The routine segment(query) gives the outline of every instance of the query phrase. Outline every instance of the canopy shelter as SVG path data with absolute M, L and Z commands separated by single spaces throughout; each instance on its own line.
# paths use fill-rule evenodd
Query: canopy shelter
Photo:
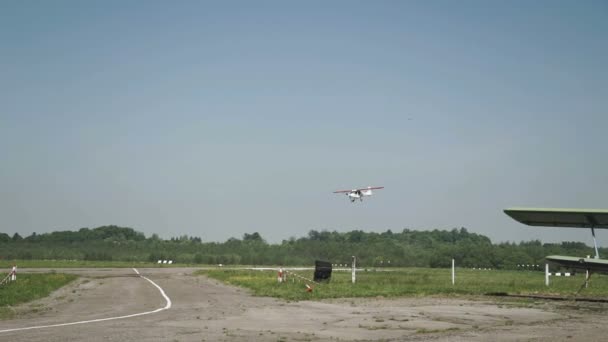
M 608 210 L 592 209 L 566 209 L 544 208 L 510 208 L 503 211 L 514 219 L 524 224 L 534 226 L 566 227 L 577 228 L 608 228 Z
M 510 208 L 503 211 L 517 221 L 527 225 L 534 226 L 562 227 L 579 228 L 590 228 L 593 236 L 595 252 L 595 258 L 599 260 L 599 254 L 595 234 L 595 228 L 603 228 L 608 229 L 608 210 L 600 209 L 569 209 L 547 208 Z

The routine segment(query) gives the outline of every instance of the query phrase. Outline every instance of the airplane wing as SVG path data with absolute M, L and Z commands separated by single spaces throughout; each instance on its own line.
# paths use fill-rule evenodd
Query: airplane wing
M 550 262 L 557 265 L 572 269 L 587 270 L 598 272 L 608 272 L 608 260 L 604 259 L 586 258 L 575 257 L 567 256 L 547 256 L 545 259 Z
M 356 189 L 348 190 L 341 190 L 335 191 L 332 193 L 347 193 L 359 191 L 370 190 L 383 189 L 384 187 L 382 186 L 380 187 L 369 187 Z
M 384 189 L 384 187 L 382 186 L 369 186 L 366 188 L 362 188 L 356 189 L 353 191 L 358 191 L 371 190 Z
M 380 187 L 369 187 L 357 189 L 355 189 L 361 191 L 364 190 L 368 190 L 383 189 L 384 187 L 382 186 Z
M 532 226 L 564 227 L 579 228 L 604 228 L 608 229 L 608 210 L 598 209 L 567 209 L 545 208 L 510 208 L 504 210 L 504 213 L 521 223 Z

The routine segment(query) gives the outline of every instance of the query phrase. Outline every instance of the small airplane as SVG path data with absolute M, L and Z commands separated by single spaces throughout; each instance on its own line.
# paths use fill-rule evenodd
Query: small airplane
M 355 202 L 356 198 L 363 202 L 363 197 L 365 196 L 369 196 L 373 195 L 372 189 L 373 190 L 381 189 L 385 188 L 383 186 L 379 187 L 372 187 L 368 186 L 367 188 L 363 188 L 348 190 L 342 190 L 334 191 L 334 193 L 345 193 L 349 198 L 351 202 Z
M 560 227 L 581 228 L 590 228 L 594 243 L 595 256 L 591 258 L 553 255 L 545 257 L 546 260 L 552 263 L 566 268 L 584 270 L 590 272 L 597 272 L 604 273 L 608 272 L 608 259 L 600 259 L 597 242 L 595 235 L 595 228 L 601 228 L 608 229 L 608 210 L 596 209 L 566 209 L 544 208 L 510 208 L 503 210 L 507 215 L 521 223 L 532 226 Z M 589 279 L 586 279 L 585 285 L 586 285 Z

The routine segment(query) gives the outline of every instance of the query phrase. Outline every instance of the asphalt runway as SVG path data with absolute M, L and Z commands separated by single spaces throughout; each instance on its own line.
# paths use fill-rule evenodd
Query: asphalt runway
M 0 341 L 266 341 L 425 341 L 429 340 L 440 341 L 570 341 L 574 340 L 601 341 L 608 335 L 608 328 L 603 320 L 608 308 L 606 303 L 556 303 L 544 301 L 523 304 L 519 302 L 494 299 L 412 298 L 386 299 L 382 298 L 292 302 L 252 296 L 245 290 L 225 285 L 205 277 L 191 275 L 197 269 L 183 268 L 164 268 L 138 269 L 139 275 L 132 269 L 60 269 L 56 271 L 81 275 L 77 281 L 57 291 L 47 298 L 19 306 L 17 319 L 0 321 Z M 20 272 L 44 272 L 49 270 L 37 269 Z

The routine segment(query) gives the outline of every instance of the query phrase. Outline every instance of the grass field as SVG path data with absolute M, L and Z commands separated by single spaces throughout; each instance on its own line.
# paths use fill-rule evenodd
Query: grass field
M 574 296 L 584 281 L 584 274 L 580 273 L 572 277 L 552 277 L 550 286 L 545 286 L 544 272 L 518 271 L 484 271 L 464 269 L 457 269 L 455 286 L 451 282 L 451 269 L 404 268 L 387 271 L 362 271 L 357 273 L 356 284 L 352 284 L 350 272 L 333 272 L 331 282 L 317 285 L 307 282 L 315 289 L 311 292 L 306 292 L 305 287 L 306 282 L 289 275 L 286 283 L 278 283 L 275 271 L 241 270 L 200 270 L 194 274 L 205 275 L 230 284 L 244 287 L 252 290 L 255 295 L 276 297 L 291 300 L 299 300 L 348 297 L 378 297 L 421 296 L 438 295 L 453 296 L 499 294 L 506 293 L 510 294 Z M 608 276 L 595 274 L 591 278 L 590 286 L 580 292 L 580 296 L 604 298 L 608 298 Z M 312 270 L 295 272 L 299 275 L 311 279 L 313 275 Z
M 13 314 L 12 306 L 48 296 L 50 293 L 74 280 L 78 277 L 70 274 L 52 273 L 44 274 L 18 274 L 17 281 L 4 284 L 0 288 L 0 319 L 10 318 Z

